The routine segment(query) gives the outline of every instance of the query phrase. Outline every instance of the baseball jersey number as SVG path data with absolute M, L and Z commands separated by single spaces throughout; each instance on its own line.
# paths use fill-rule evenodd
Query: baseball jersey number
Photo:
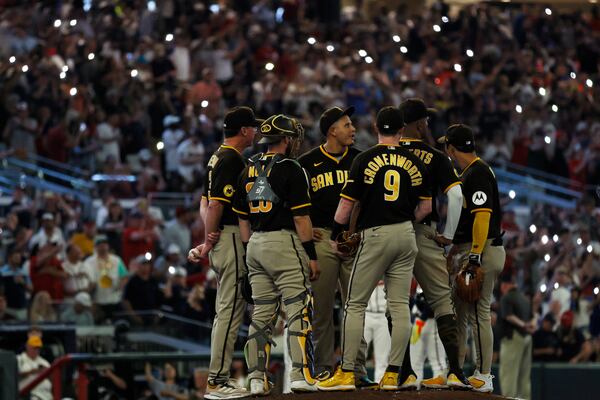
M 272 203 L 267 201 L 258 201 L 258 206 L 254 206 L 251 201 L 249 204 L 250 213 L 256 214 L 257 213 L 267 213 L 271 211 L 272 209 Z M 254 182 L 250 182 L 246 184 L 246 192 L 248 192 L 252 189 L 253 183 Z
M 385 172 L 384 181 L 384 188 L 391 193 L 384 193 L 384 200 L 392 202 L 397 200 L 399 196 L 400 188 L 400 181 L 401 177 L 399 172 L 395 170 L 389 170 Z

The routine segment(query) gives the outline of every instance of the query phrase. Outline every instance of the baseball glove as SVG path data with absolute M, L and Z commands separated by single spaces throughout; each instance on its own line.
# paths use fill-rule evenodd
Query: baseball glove
M 480 265 L 471 263 L 467 260 L 465 260 L 455 280 L 455 285 L 456 295 L 462 300 L 468 303 L 475 303 L 480 299 L 481 291 L 483 285 L 484 273 Z
M 336 239 L 337 249 L 342 255 L 347 256 L 354 256 L 356 253 L 359 245 L 361 241 L 361 237 L 359 233 L 350 234 L 347 230 L 343 232 L 339 233 Z

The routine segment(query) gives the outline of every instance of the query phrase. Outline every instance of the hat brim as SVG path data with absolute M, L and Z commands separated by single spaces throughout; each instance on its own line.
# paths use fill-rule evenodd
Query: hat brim
M 427 113 L 427 116 L 430 117 L 436 116 L 438 112 L 438 110 L 434 108 L 428 108 L 426 109 Z

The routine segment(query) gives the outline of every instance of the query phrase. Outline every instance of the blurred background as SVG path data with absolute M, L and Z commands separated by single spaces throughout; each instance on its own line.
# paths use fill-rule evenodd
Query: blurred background
M 600 10 L 595 1 L 338 1 L 281 0 L 243 1 L 128 0 L 0 1 L 0 349 L 1 398 L 17 398 L 9 373 L 16 369 L 15 353 L 36 354 L 54 364 L 34 389 L 61 398 L 150 398 L 153 394 L 153 380 L 174 382 L 173 390 L 190 398 L 203 398 L 217 280 L 208 266 L 187 264 L 187 251 L 204 239 L 203 223 L 197 215 L 206 161 L 222 140 L 222 118 L 227 109 L 237 105 L 250 105 L 262 119 L 278 112 L 299 118 L 306 130 L 305 151 L 321 142 L 317 121 L 323 110 L 332 106 L 355 106 L 356 146 L 362 150 L 377 142 L 372 125 L 377 109 L 417 96 L 439 111 L 430 122 L 431 140 L 443 135 L 448 124 L 462 122 L 475 128 L 478 154 L 494 167 L 502 197 L 507 258 L 505 270 L 534 304 L 540 330 L 534 334 L 533 398 L 569 398 L 568 390 L 598 388 L 588 377 L 600 371 L 600 79 Z M 31 375 L 20 379 L 21 394 L 29 393 L 36 382 Z M 233 375 L 243 381 L 245 364 L 239 352 Z M 242 350 L 248 324 L 240 333 L 237 349 Z M 278 355 L 272 373 L 281 375 Z M 497 311 L 501 295 L 499 289 L 493 309 Z M 562 385 L 566 376 L 578 384 Z

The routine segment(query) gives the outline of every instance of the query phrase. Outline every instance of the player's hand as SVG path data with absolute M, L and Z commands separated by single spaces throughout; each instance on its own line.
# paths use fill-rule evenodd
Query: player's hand
M 317 260 L 311 260 L 309 261 L 310 273 L 310 281 L 314 281 L 318 279 L 320 275 L 320 268 Z
M 425 234 L 427 238 L 433 240 L 438 246 L 443 247 L 447 246 L 451 244 L 452 244 L 452 240 L 447 238 L 442 235 L 438 233 L 434 234 L 436 235 Z
M 213 247 L 213 243 L 210 241 L 209 241 L 205 243 L 204 244 L 200 253 L 200 258 L 202 259 L 207 258 L 208 255 L 210 251 Z
M 201 260 L 201 255 L 204 245 L 205 244 L 201 244 L 201 245 L 191 249 L 188 254 L 188 261 L 194 263 L 199 263 Z
M 219 231 L 214 231 L 216 232 L 212 232 L 207 235 L 207 242 L 209 242 L 213 245 L 217 243 L 219 241 L 221 232 Z
M 316 242 L 320 242 L 323 238 L 323 234 L 321 230 L 317 228 L 313 228 L 312 232 L 313 234 L 313 241 Z

